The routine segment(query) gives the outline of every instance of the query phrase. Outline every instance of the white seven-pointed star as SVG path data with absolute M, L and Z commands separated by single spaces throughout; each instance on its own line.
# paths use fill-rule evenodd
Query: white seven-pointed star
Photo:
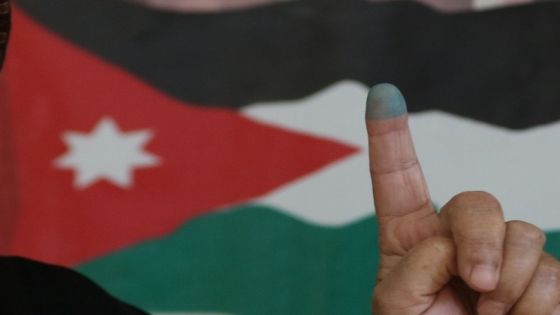
M 160 164 L 160 159 L 151 153 L 144 151 L 143 147 L 152 137 L 152 132 L 148 130 L 140 130 L 129 132 L 120 131 L 115 121 L 107 117 L 100 120 L 91 133 L 87 134 L 76 132 L 65 132 L 62 137 L 69 150 L 55 161 L 55 166 L 62 169 L 73 169 L 75 174 L 74 187 L 84 189 L 103 179 L 117 186 L 124 188 L 130 188 L 133 184 L 133 169 L 138 168 L 152 167 Z

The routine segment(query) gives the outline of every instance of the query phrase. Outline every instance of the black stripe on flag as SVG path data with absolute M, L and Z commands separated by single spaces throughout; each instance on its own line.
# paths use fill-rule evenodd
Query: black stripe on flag
M 401 87 L 408 99 L 411 111 L 438 109 L 512 128 L 524 128 L 557 120 L 560 116 L 560 40 L 560 3 L 549 2 L 478 12 L 443 14 L 416 2 L 403 1 L 371 3 L 365 1 L 315 0 L 287 2 L 240 11 L 205 14 L 184 14 L 152 10 L 120 0 L 18 0 L 17 4 L 39 21 L 64 37 L 141 77 L 155 86 L 180 99 L 197 103 L 238 108 L 255 102 L 300 98 L 342 79 L 358 80 L 368 85 L 383 81 L 391 82 Z

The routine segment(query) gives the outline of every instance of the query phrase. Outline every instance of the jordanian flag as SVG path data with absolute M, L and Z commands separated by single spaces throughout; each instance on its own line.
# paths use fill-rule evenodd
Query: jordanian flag
M 244 0 L 229 1 L 81 0 L 17 0 L 13 5 L 12 31 L 0 89 L 0 249 L 5 253 L 75 268 L 113 295 L 154 314 L 368 314 L 377 261 L 377 237 L 367 159 L 367 142 L 363 119 L 367 86 L 384 81 L 399 85 L 407 99 L 416 146 L 436 205 L 442 205 L 456 193 L 467 190 L 487 190 L 501 200 L 507 219 L 529 220 L 547 231 L 547 250 L 560 258 L 560 2 L 487 1 Z

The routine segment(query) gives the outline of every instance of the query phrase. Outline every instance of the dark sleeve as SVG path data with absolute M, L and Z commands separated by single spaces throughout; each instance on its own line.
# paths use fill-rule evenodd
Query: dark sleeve
M 70 269 L 41 263 L 17 257 L 0 257 L 0 314 L 5 315 L 117 315 L 148 315 L 145 312 L 115 299 L 93 282 L 87 278 Z
M 10 15 L 9 0 L 0 0 L 0 70 L 1 70 L 5 54 L 8 38 L 10 26 Z

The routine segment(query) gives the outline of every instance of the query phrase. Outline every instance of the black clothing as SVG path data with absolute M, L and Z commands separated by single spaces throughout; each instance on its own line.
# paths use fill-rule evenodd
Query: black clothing
M 93 282 L 85 277 L 70 269 L 41 263 L 17 257 L 1 257 L 0 262 L 0 314 L 5 315 L 148 315 L 145 312 L 115 299 Z
M 0 0 L 0 68 L 1 70 L 5 54 L 6 47 L 7 45 L 10 26 L 10 19 L 9 0 Z

